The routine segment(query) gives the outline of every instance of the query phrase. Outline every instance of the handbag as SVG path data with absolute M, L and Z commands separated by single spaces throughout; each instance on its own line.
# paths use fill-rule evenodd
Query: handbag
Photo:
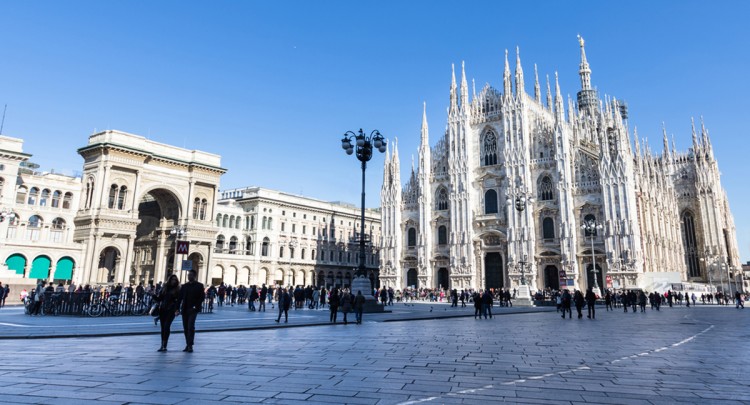
M 149 314 L 153 317 L 157 317 L 159 316 L 160 308 L 160 303 L 157 302 L 152 305 L 149 311 Z

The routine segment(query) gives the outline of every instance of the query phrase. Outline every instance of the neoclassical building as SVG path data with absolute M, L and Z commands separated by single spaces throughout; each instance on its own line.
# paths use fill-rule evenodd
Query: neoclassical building
M 348 286 L 358 265 L 359 209 L 351 204 L 322 201 L 257 187 L 219 192 L 219 180 L 224 171 L 218 155 L 164 144 L 120 131 L 110 130 L 90 135 L 87 145 L 77 150 L 84 160 L 82 174 L 78 177 L 35 171 L 38 166 L 28 161 L 31 155 L 23 152 L 23 140 L 0 136 L 0 236 L 0 280 L 17 288 L 31 288 L 38 280 L 91 285 L 131 284 L 157 282 L 176 271 L 184 281 L 184 268 L 197 269 L 199 280 L 205 283 Z M 377 247 L 380 243 L 380 213 L 376 210 L 366 210 L 367 271 L 376 286 L 379 263 Z M 189 243 L 186 253 L 177 251 L 179 241 Z
M 628 124 L 628 111 L 625 103 L 610 97 L 600 98 L 592 83 L 583 40 L 579 38 L 581 59 L 579 69 L 581 86 L 575 101 L 563 98 L 555 72 L 553 93 L 548 78 L 543 98 L 535 65 L 533 94 L 526 93 L 524 72 L 518 52 L 513 76 L 506 56 L 501 92 L 487 84 L 478 94 L 469 88 L 462 64 L 460 86 L 452 77 L 446 130 L 435 145 L 430 144 L 427 120 L 424 114 L 417 163 L 403 184 L 400 177 L 400 160 L 397 144 L 386 158 L 381 196 L 382 227 L 381 282 L 393 287 L 516 288 L 524 277 L 532 289 L 591 287 L 707 290 L 713 287 L 727 289 L 740 266 L 733 219 L 706 127 L 692 129 L 692 148 L 680 153 L 663 132 L 663 150 L 655 153 Z M 587 223 L 601 226 L 585 230 L 581 226 Z
M 349 287 L 359 264 L 360 209 L 354 205 L 338 202 L 328 202 L 259 187 L 247 187 L 222 191 L 217 205 L 216 226 L 219 230 L 215 242 L 210 278 L 213 283 L 225 282 L 234 285 L 311 285 Z M 381 227 L 379 210 L 366 209 L 365 214 L 366 259 L 365 264 L 369 279 L 374 286 L 378 286 L 379 251 Z

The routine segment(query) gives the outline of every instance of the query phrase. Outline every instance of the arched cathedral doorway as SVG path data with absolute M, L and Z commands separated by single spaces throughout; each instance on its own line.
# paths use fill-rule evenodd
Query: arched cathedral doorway
M 449 273 L 447 269 L 448 268 L 440 268 L 437 273 L 437 287 L 441 289 L 448 289 L 450 288 Z
M 544 270 L 544 284 L 545 288 L 549 288 L 552 290 L 558 290 L 560 289 L 558 268 L 553 265 L 547 265 Z
M 486 253 L 484 262 L 485 289 L 502 289 L 504 286 L 503 261 L 501 254 L 498 252 L 490 252 Z

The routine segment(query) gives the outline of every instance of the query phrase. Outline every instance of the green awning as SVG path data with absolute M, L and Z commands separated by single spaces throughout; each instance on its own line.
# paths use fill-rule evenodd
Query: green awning
M 34 259 L 29 277 L 31 279 L 47 279 L 49 275 L 49 270 L 51 261 L 48 257 L 44 256 L 39 256 Z
M 56 267 L 54 275 L 54 280 L 69 280 L 72 278 L 72 274 L 74 265 L 74 261 L 68 257 L 64 257 L 58 261 Z
M 9 270 L 15 270 L 16 274 L 23 275 L 25 270 L 26 262 L 25 257 L 19 254 L 13 254 L 7 258 L 5 263 L 8 267 Z

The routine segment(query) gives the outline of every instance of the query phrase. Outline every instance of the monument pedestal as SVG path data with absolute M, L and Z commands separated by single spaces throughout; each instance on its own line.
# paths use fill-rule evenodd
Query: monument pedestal
M 517 289 L 516 293 L 516 297 L 513 303 L 514 306 L 524 306 L 531 307 L 535 306 L 531 296 L 531 293 L 528 285 L 520 285 Z
M 365 298 L 365 303 L 363 309 L 363 313 L 376 313 L 391 312 L 385 310 L 384 306 L 377 302 L 372 294 L 372 289 L 370 281 L 367 277 L 362 277 L 358 276 L 353 279 L 351 289 L 352 294 L 356 297 L 358 291 L 361 291 Z

